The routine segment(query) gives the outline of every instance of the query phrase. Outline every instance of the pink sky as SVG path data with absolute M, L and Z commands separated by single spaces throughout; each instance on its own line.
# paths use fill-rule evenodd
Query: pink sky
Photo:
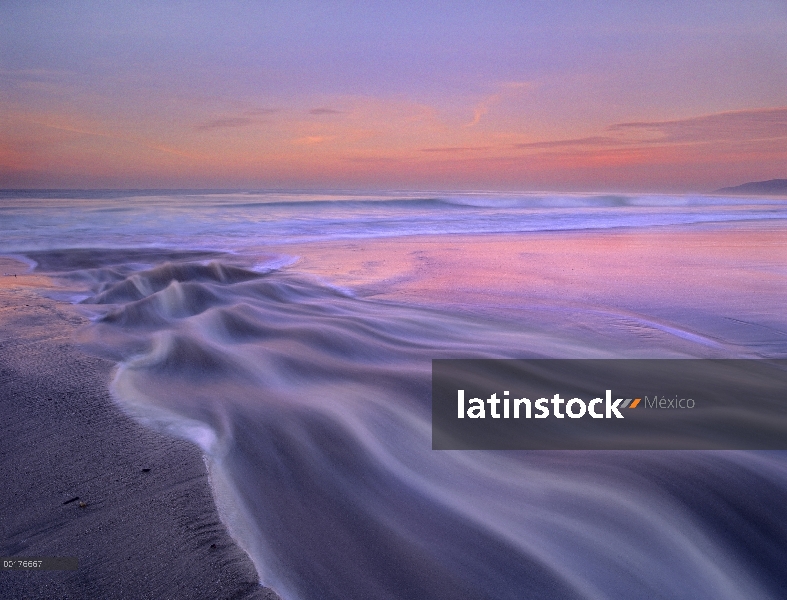
M 435 5 L 321 4 L 156 4 L 4 3 L 0 10 L 0 187 L 380 188 L 667 191 L 706 191 L 747 181 L 787 177 L 787 4 L 754 0 L 748 3 L 605 3 L 604 8 L 586 2 L 457 4 L 441 9 Z

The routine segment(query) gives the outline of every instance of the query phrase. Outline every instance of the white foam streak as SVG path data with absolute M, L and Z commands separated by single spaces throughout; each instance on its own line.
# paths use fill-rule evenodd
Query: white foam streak
M 742 453 L 511 453 L 431 451 L 429 405 L 429 360 L 435 357 L 594 356 L 594 350 L 572 340 L 498 322 L 354 298 L 309 279 L 286 273 L 252 273 L 222 264 L 161 264 L 159 267 L 100 286 L 105 317 L 95 322 L 87 334 L 96 349 L 111 347 L 123 357 L 111 390 L 121 405 L 144 423 L 194 442 L 205 452 L 222 518 L 256 565 L 262 582 L 273 587 L 285 598 L 455 598 L 461 596 L 571 598 L 769 598 L 768 580 L 741 559 L 740 549 L 703 520 L 691 496 L 665 485 L 664 479 L 694 487 L 705 468 L 720 474 L 704 486 L 700 505 L 724 514 L 731 502 L 747 502 L 743 485 L 723 474 L 730 470 L 787 493 L 787 476 L 783 459 L 760 457 L 749 463 Z M 683 339 L 705 346 L 708 341 L 681 334 Z M 752 526 L 739 522 L 739 533 Z

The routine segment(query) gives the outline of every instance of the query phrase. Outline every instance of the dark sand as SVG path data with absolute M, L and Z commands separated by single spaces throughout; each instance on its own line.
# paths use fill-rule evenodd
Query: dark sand
M 45 277 L 4 275 L 25 273 L 26 265 L 0 257 L 0 474 L 0 556 L 34 557 L 49 556 L 77 556 L 80 562 L 77 571 L 0 571 L 0 598 L 116 598 L 141 599 L 148 598 L 273 599 L 275 594 L 258 585 L 256 572 L 250 560 L 229 536 L 218 516 L 199 449 L 187 442 L 166 437 L 142 427 L 120 411 L 107 394 L 113 363 L 85 355 L 72 345 L 72 332 L 84 322 L 71 306 L 41 297 L 35 290 L 49 285 Z

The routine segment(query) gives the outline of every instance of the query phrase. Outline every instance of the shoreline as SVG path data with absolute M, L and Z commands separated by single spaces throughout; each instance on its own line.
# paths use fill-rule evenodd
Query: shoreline
M 363 298 L 431 307 L 445 307 L 464 313 L 506 318 L 561 329 L 565 326 L 592 331 L 590 340 L 614 321 L 615 327 L 638 335 L 654 327 L 678 328 L 690 336 L 697 334 L 744 349 L 752 340 L 767 353 L 784 354 L 783 335 L 787 322 L 773 311 L 787 292 L 783 266 L 787 251 L 787 221 L 776 220 L 659 227 L 648 229 L 617 229 L 527 233 L 397 237 L 266 246 L 258 248 L 299 257 L 289 269 L 310 274 Z M 599 337 L 597 343 L 614 344 L 616 340 Z M 635 319 L 641 324 L 630 328 Z M 583 313 L 583 321 L 574 318 Z
M 200 450 L 189 442 L 167 437 L 142 426 L 121 411 L 109 395 L 108 385 L 114 366 L 110 361 L 86 355 L 73 344 L 73 331 L 85 322 L 70 305 L 43 297 L 36 291 L 51 286 L 45 276 L 26 273 L 29 266 L 0 256 L 0 283 L 0 320 L 4 324 L 0 341 L 0 401 L 4 416 L 0 441 L 0 468 L 5 475 L 0 494 L 0 556 L 76 556 L 80 562 L 77 571 L 3 571 L 0 575 L 0 596 L 32 598 L 221 598 L 275 600 L 276 594 L 260 585 L 252 561 L 235 543 L 220 520 Z
M 13 484 L 0 492 L 3 542 L 0 554 L 23 556 L 69 556 L 68 547 L 80 548 L 87 557 L 77 572 L 0 573 L 0 595 L 39 597 L 102 596 L 137 598 L 156 597 L 277 598 L 259 583 L 252 562 L 220 522 L 213 490 L 200 450 L 186 441 L 170 438 L 138 424 L 116 405 L 107 392 L 113 363 L 86 355 L 71 342 L 74 330 L 85 321 L 72 305 L 43 297 L 35 291 L 54 287 L 46 276 L 28 272 L 28 265 L 16 261 L 17 276 L 0 278 L 0 322 L 5 323 L 0 350 L 0 378 L 4 383 L 2 401 L 7 407 L 0 459 Z M 370 299 L 414 305 L 468 307 L 502 316 L 504 312 L 548 330 L 576 332 L 581 325 L 598 344 L 611 319 L 622 324 L 608 340 L 633 339 L 644 333 L 652 345 L 656 334 L 674 341 L 672 333 L 655 330 L 652 322 L 633 323 L 620 307 L 655 315 L 662 306 L 685 309 L 697 304 L 753 319 L 749 325 L 697 320 L 695 312 L 675 313 L 682 324 L 723 339 L 738 336 L 742 344 L 750 344 L 755 331 L 759 347 L 783 352 L 784 344 L 764 326 L 784 324 L 768 310 L 785 291 L 783 268 L 785 221 L 653 228 L 495 234 L 409 236 L 260 246 L 258 254 L 299 254 L 299 262 L 284 268 L 310 274 Z M 611 312 L 568 323 L 566 316 L 583 303 L 595 310 L 606 307 Z M 684 298 L 675 295 L 673 285 L 689 283 L 693 289 Z M 11 260 L 0 256 L 0 275 L 8 272 Z

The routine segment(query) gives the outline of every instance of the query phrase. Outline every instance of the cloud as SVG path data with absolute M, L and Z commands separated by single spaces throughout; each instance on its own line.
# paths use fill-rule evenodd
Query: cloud
M 646 147 L 656 145 L 666 146 L 717 143 L 737 143 L 787 140 L 787 108 L 766 108 L 724 112 L 676 120 L 624 122 L 607 126 L 606 131 L 611 135 L 513 144 L 516 149 L 549 150 L 577 150 L 601 148 L 610 149 L 635 146 Z
M 614 133 L 631 133 L 646 137 L 642 141 L 669 143 L 686 143 L 699 142 L 769 140 L 787 138 L 787 107 L 731 111 L 678 120 L 629 122 L 611 125 L 607 130 Z
M 514 147 L 521 149 L 542 149 L 572 147 L 592 147 L 618 145 L 625 142 L 621 139 L 608 136 L 604 137 L 599 136 L 562 140 L 547 141 L 527 143 L 520 143 L 514 144 Z
M 322 143 L 331 139 L 333 139 L 333 136 L 328 137 L 324 136 L 306 136 L 292 140 L 292 143 L 298 145 L 313 145 Z
M 459 153 L 473 151 L 482 151 L 487 150 L 491 147 L 487 146 L 481 147 L 444 147 L 422 148 L 420 152 L 435 153 Z
M 464 125 L 466 127 L 471 127 L 480 122 L 481 118 L 489 112 L 490 108 L 503 100 L 507 97 L 518 95 L 524 92 L 528 92 L 536 86 L 533 82 L 523 81 L 515 81 L 513 82 L 503 82 L 498 84 L 499 92 L 488 96 L 483 99 L 474 107 L 472 120 Z
M 388 156 L 349 156 L 341 158 L 343 161 L 355 163 L 385 164 L 399 164 L 403 162 L 401 158 Z
M 255 109 L 246 110 L 244 114 L 251 116 L 265 116 L 273 114 L 280 112 L 280 109 L 276 108 L 259 108 Z
M 469 123 L 465 124 L 465 127 L 472 127 L 479 123 L 482 117 L 487 114 L 491 106 L 499 102 L 502 95 L 500 94 L 495 94 L 485 98 L 474 107 L 473 114 L 473 118 Z
M 331 115 L 344 114 L 344 111 L 341 111 L 325 107 L 320 107 L 309 110 L 309 114 L 316 115 Z
M 197 158 L 194 154 L 187 152 L 161 144 L 151 142 L 141 139 L 91 130 L 84 128 L 71 126 L 66 124 L 60 124 L 25 118 L 17 120 L 51 129 L 93 137 L 108 139 L 126 143 L 135 144 L 149 149 L 168 154 L 188 158 Z
M 244 127 L 250 125 L 255 121 L 248 117 L 229 117 L 227 118 L 223 118 L 215 119 L 199 125 L 195 126 L 195 129 L 199 131 L 228 128 L 235 128 Z

